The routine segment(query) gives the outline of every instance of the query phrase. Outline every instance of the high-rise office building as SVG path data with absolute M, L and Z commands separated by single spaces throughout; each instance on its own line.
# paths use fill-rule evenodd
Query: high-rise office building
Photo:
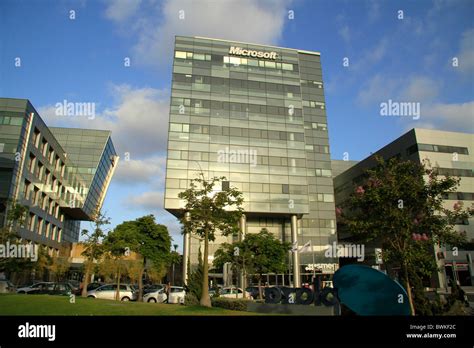
M 245 215 L 241 222 L 242 235 L 258 232 L 265 228 L 279 238 L 300 246 L 311 241 L 312 247 L 303 253 L 293 252 L 288 273 L 281 275 L 269 275 L 270 283 L 299 285 L 301 280 L 309 281 L 314 267 L 318 272 L 333 273 L 338 267 L 337 259 L 324 257 L 326 246 L 336 240 L 335 208 L 321 63 L 319 53 L 301 50 L 206 38 L 177 36 L 175 44 L 169 128 L 165 200 L 165 208 L 177 217 L 182 216 L 184 203 L 178 199 L 178 194 L 189 187 L 190 180 L 196 178 L 202 170 L 205 177 L 224 176 L 228 179 L 222 185 L 235 187 L 243 193 Z M 200 241 L 186 236 L 184 242 L 184 255 L 190 257 L 191 264 L 196 264 Z M 222 242 L 232 242 L 232 237 L 219 237 L 210 246 L 209 262 Z
M 376 164 L 375 155 L 382 157 L 386 160 L 395 157 L 420 163 L 425 160 L 441 175 L 457 176 L 461 179 L 457 192 L 446 193 L 444 197 L 444 207 L 452 210 L 455 203 L 462 204 L 465 208 L 474 207 L 474 134 L 414 128 L 377 151 L 369 157 L 355 164 L 337 176 L 334 180 L 334 184 L 337 206 L 349 197 L 367 169 L 373 168 Z M 474 254 L 472 247 L 474 243 L 474 217 L 463 221 L 459 221 L 455 227 L 457 231 L 465 231 L 470 246 L 462 248 L 452 249 L 453 246 L 440 249 L 435 245 L 434 250 L 434 255 L 441 270 L 432 280 L 431 285 L 435 287 L 446 287 L 448 277 L 459 280 L 462 285 L 474 285 L 472 258 Z M 366 262 L 374 266 L 374 248 L 378 245 L 366 248 Z M 339 233 L 340 239 L 350 240 L 350 235 Z
M 19 229 L 19 236 L 22 240 L 31 241 L 49 247 L 49 251 L 53 254 L 63 250 L 67 256 L 67 249 L 79 239 L 80 220 L 93 220 L 97 210 L 101 208 L 106 192 L 118 160 L 109 131 L 90 130 L 84 129 L 48 128 L 38 113 L 29 101 L 25 99 L 0 98 L 0 195 L 1 209 L 0 216 L 2 225 L 6 223 L 7 201 L 15 201 L 29 208 L 24 226 Z

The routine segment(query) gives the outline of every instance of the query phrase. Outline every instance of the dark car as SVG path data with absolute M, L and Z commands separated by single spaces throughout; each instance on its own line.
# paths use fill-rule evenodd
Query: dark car
M 81 290 L 80 285 L 81 287 L 81 283 L 79 281 L 75 280 L 68 280 L 66 281 L 72 289 L 73 293 L 76 294 L 80 294 Z
M 28 294 L 37 294 L 58 295 L 66 295 L 68 296 L 72 294 L 73 290 L 69 283 L 45 283 L 44 285 L 40 285 L 40 286 L 33 290 L 28 292 Z
M 259 287 L 257 286 L 250 286 L 246 288 L 246 291 L 250 293 L 253 299 L 258 299 L 259 297 Z M 262 295 L 264 299 L 265 297 L 265 290 L 263 286 L 262 287 Z

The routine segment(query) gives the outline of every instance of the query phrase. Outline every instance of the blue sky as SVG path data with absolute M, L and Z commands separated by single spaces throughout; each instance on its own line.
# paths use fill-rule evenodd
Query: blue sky
M 108 129 L 112 130 L 114 143 L 122 159 L 106 199 L 104 209 L 112 219 L 112 225 L 150 213 L 154 213 L 159 222 L 168 225 L 177 244 L 182 245 L 178 225 L 173 217 L 162 209 L 162 203 L 173 42 L 175 35 L 194 35 L 236 40 L 317 51 L 321 52 L 332 159 L 341 159 L 346 151 L 350 160 L 360 160 L 413 127 L 474 132 L 474 2 L 466 0 L 438 1 L 364 1 L 360 0 L 334 1 L 296 1 L 205 0 L 185 1 L 127 0 L 38 1 L 4 0 L 0 2 L 0 96 L 30 99 L 48 125 Z M 420 103 L 421 114 L 418 120 L 408 117 L 386 117 L 380 115 L 380 104 L 389 100 Z M 65 100 L 76 102 L 93 102 L 97 105 L 95 119 L 78 116 L 55 116 L 54 105 Z M 130 58 L 130 67 L 123 65 L 126 58 Z M 184 11 L 184 19 L 179 18 L 179 11 Z M 342 65 L 346 57 L 350 65 Z

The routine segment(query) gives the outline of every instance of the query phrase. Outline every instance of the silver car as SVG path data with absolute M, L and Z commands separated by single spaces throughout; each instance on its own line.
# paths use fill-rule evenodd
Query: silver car
M 39 282 L 30 286 L 22 287 L 16 289 L 17 294 L 26 294 L 31 293 L 42 290 L 53 290 L 54 286 L 54 282 Z
M 148 292 L 143 295 L 143 302 L 163 303 L 167 301 L 167 295 L 163 288 L 160 289 Z
M 87 292 L 87 297 L 90 298 L 104 299 L 115 300 L 116 296 L 117 284 L 108 284 L 99 287 L 93 290 Z M 135 301 L 137 298 L 137 293 L 131 285 L 125 284 L 120 284 L 120 288 L 119 295 L 121 301 Z

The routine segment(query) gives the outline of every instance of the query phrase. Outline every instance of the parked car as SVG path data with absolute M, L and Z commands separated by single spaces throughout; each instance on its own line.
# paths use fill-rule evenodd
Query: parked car
M 99 282 L 92 282 L 87 285 L 87 291 L 91 291 L 96 289 L 101 286 L 106 285 L 105 283 Z
M 17 288 L 16 292 L 19 294 L 27 294 L 33 291 L 43 290 L 44 289 L 48 288 L 52 289 L 54 284 L 53 282 L 39 282 L 29 286 Z
M 168 303 L 184 303 L 184 301 L 186 293 L 184 287 L 176 286 L 171 286 L 170 289 L 169 296 L 167 302 Z
M 81 283 L 79 281 L 75 280 L 67 280 L 66 282 L 68 283 L 71 288 L 73 293 L 76 294 L 80 294 L 81 288 Z
M 114 300 L 115 298 L 117 288 L 117 284 L 106 284 L 108 285 L 103 285 L 93 290 L 87 292 L 87 297 L 90 298 L 107 299 Z M 119 296 L 121 301 L 135 301 L 137 298 L 137 292 L 133 289 L 131 285 L 125 284 L 120 284 Z
M 250 293 L 246 291 L 244 292 L 241 288 L 233 287 L 224 287 L 220 292 L 220 297 L 229 298 L 239 298 L 252 299 L 251 293 Z
M 257 286 L 250 286 L 246 288 L 246 291 L 250 294 L 253 299 L 258 299 L 259 297 L 259 287 Z M 262 285 L 262 295 L 264 299 L 265 297 L 265 289 Z
M 144 292 L 143 298 L 143 302 L 148 302 L 163 303 L 167 301 L 167 295 L 163 287 L 160 289 L 156 290 L 145 293 Z
M 151 292 L 155 292 L 161 289 L 164 289 L 164 285 L 162 284 L 151 284 L 149 285 L 145 285 L 143 288 L 143 294 L 149 293 Z
M 29 294 L 37 294 L 58 295 L 63 295 L 68 296 L 74 293 L 72 288 L 69 283 L 65 283 L 63 282 L 61 283 L 49 283 L 41 285 L 30 291 L 26 293 Z
M 14 285 L 9 281 L 4 279 L 5 280 L 0 280 L 0 293 L 12 293 L 16 292 L 16 289 Z

